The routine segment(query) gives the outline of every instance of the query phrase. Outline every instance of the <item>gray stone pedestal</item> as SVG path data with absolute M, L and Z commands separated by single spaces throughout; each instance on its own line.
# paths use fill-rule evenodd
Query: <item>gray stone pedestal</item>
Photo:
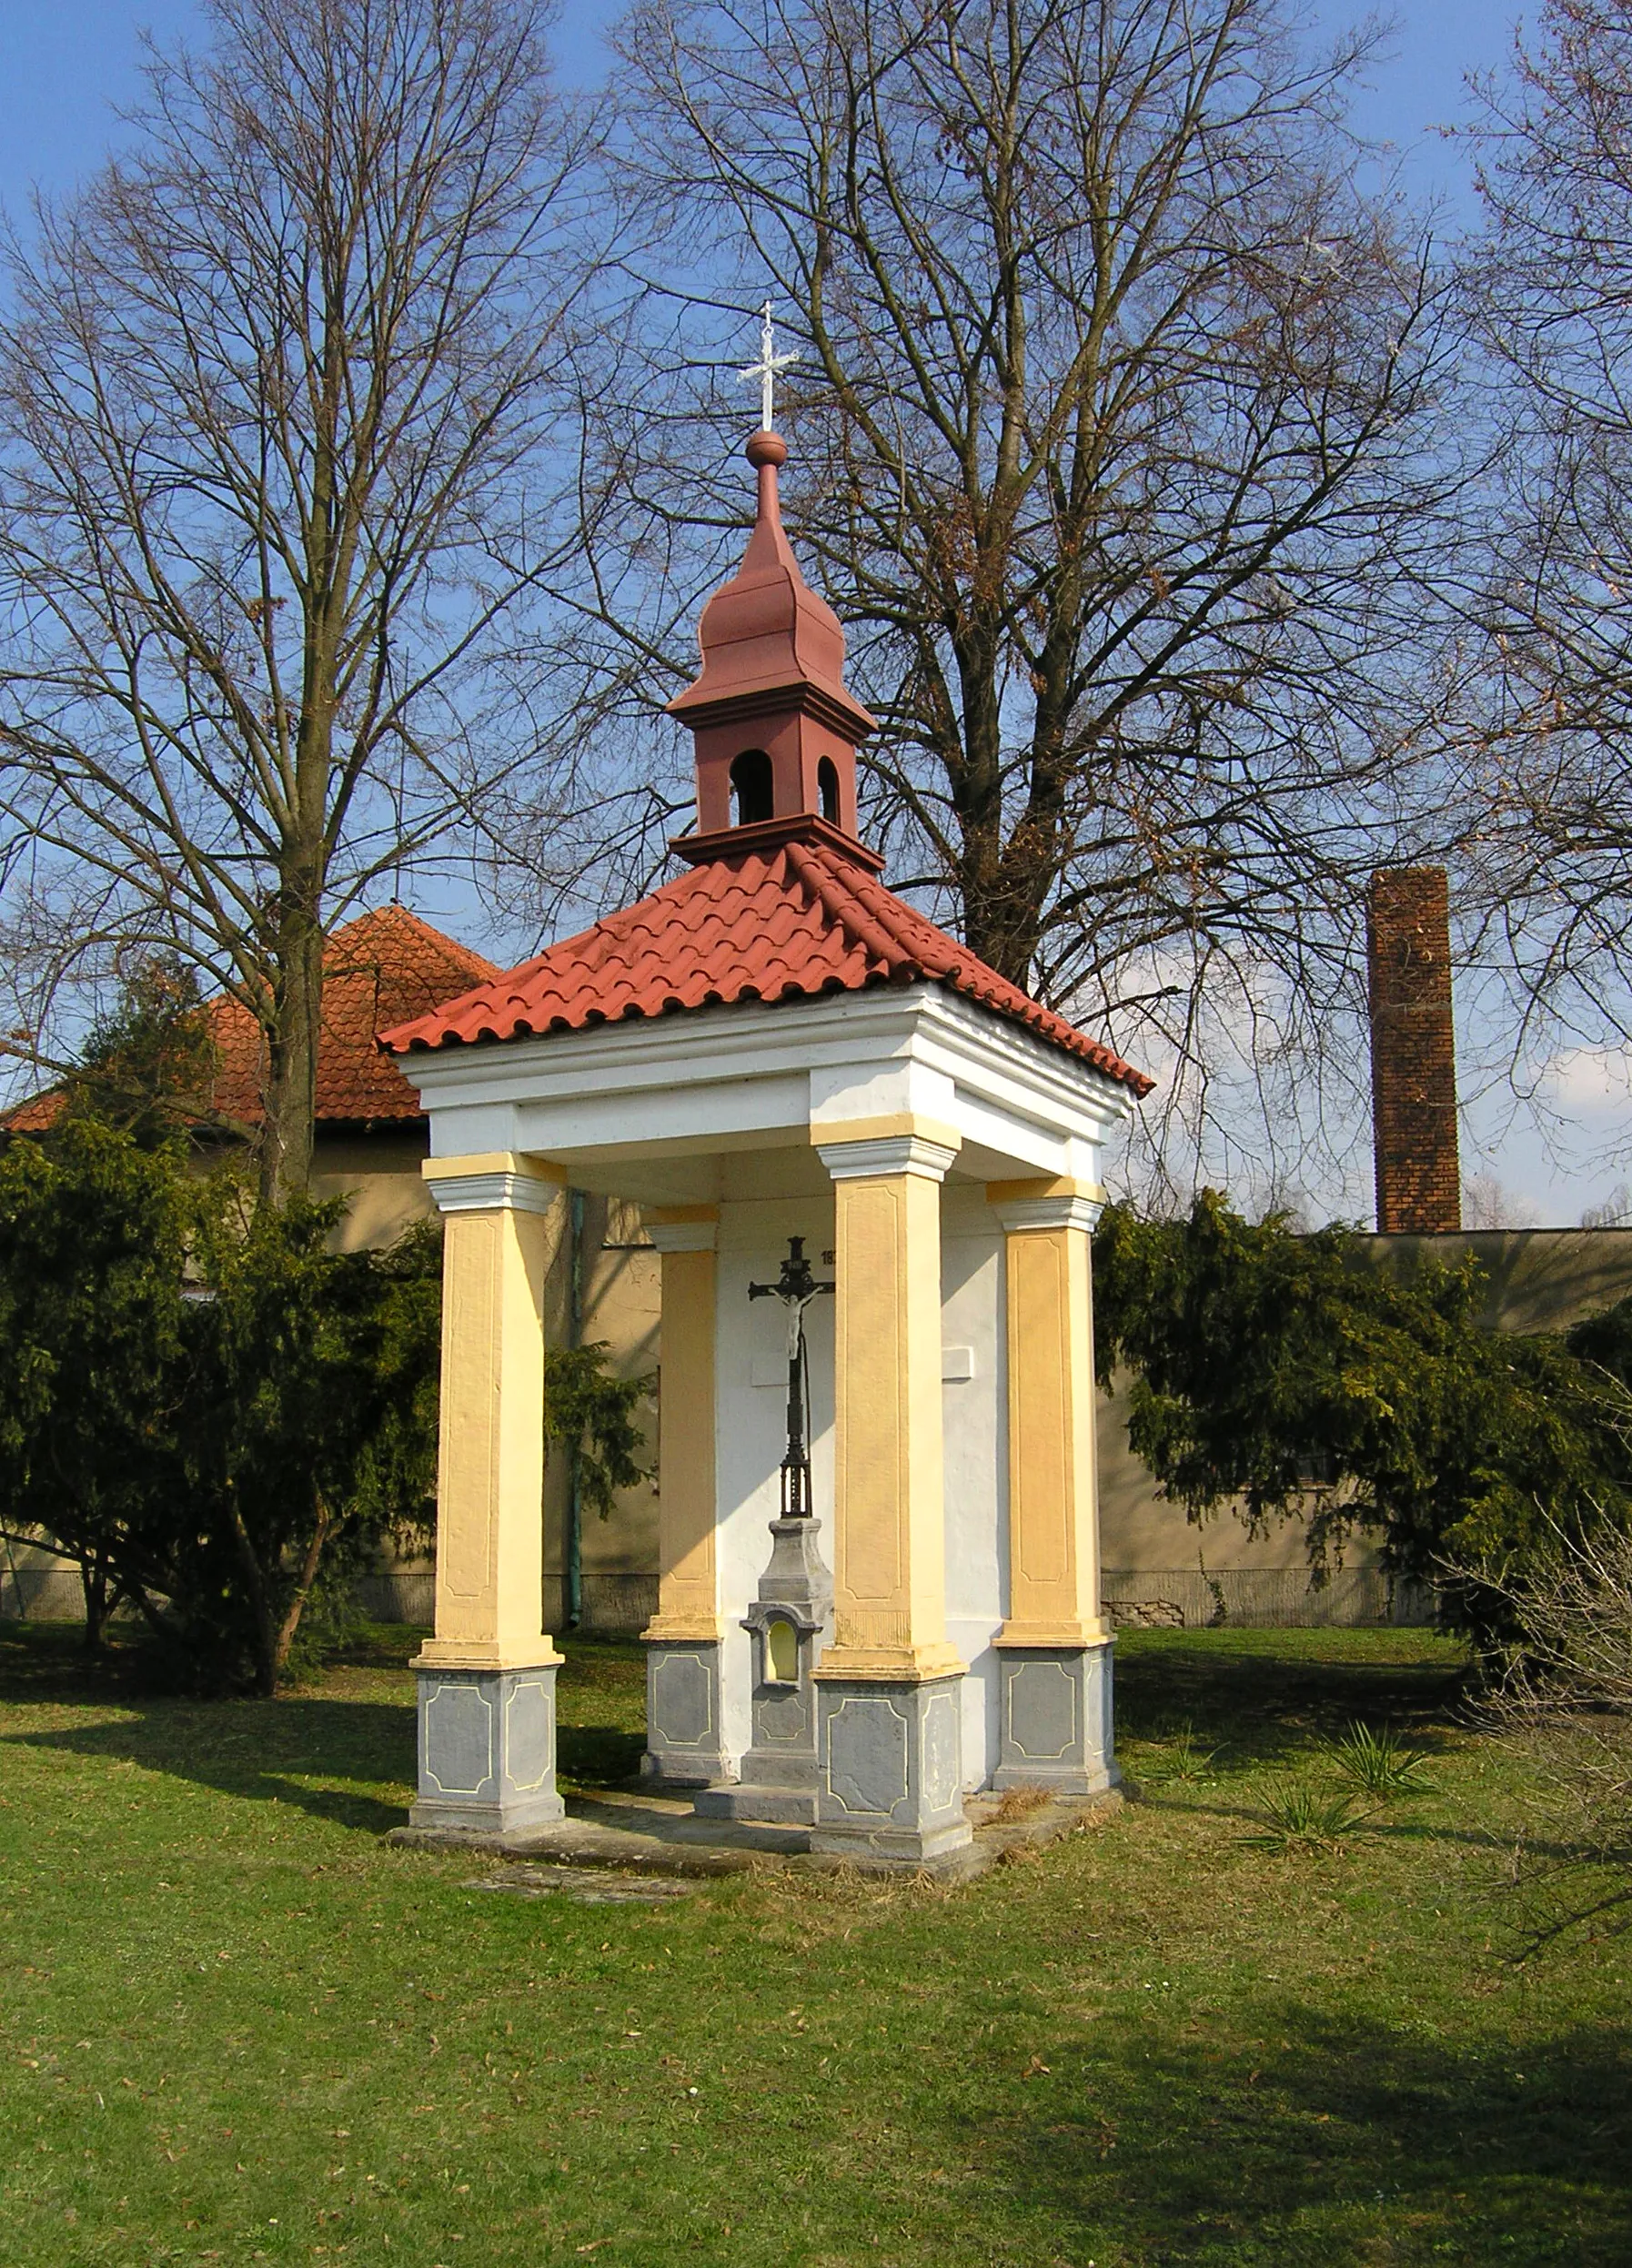
M 916 1682 L 817 1676 L 819 1778 L 817 1821 L 811 1850 L 848 1857 L 859 1863 L 914 1868 L 952 1859 L 972 1840 L 961 1794 L 961 1672 L 953 1676 Z
M 1118 1786 L 1120 1775 L 1114 1760 L 1113 1736 L 1113 1639 L 1079 1649 L 1001 1645 L 1000 1760 L 992 1783 L 1000 1790 L 1014 1785 L 1036 1785 L 1063 1795 L 1093 1795 Z
M 418 1666 L 418 1793 L 410 1813 L 411 1826 L 507 1835 L 559 1820 L 565 1809 L 556 1788 L 556 1660 L 545 1665 L 493 1671 Z
M 653 1788 L 697 1789 L 735 1776 L 732 1760 L 723 1748 L 720 1701 L 720 1644 L 717 1639 L 647 1638 L 647 1748 L 641 1762 L 641 1778 Z
M 816 1819 L 819 1772 L 814 1665 L 831 1632 L 832 1578 L 819 1552 L 820 1522 L 809 1517 L 771 1521 L 772 1556 L 742 1626 L 750 1632 L 753 1651 L 752 1745 L 740 1762 L 740 1785 L 710 1787 L 694 1799 L 697 1815 L 781 1825 L 813 1825 Z

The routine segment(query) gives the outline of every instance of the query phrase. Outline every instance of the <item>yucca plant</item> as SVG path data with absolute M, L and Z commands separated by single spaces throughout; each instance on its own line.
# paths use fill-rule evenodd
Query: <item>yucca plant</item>
M 1186 1720 L 1161 1754 L 1153 1758 L 1141 1774 L 1145 1779 L 1155 1782 L 1174 1780 L 1194 1782 L 1211 1777 L 1221 1750 L 1217 1748 L 1204 1749 L 1198 1746 L 1194 1726 Z
M 1259 1825 L 1242 1840 L 1250 1846 L 1288 1853 L 1339 1850 L 1345 1839 L 1363 1825 L 1367 1815 L 1347 1793 L 1332 1795 L 1296 1782 L 1284 1786 L 1271 1785 L 1260 1790 L 1253 1813 Z
M 1377 1731 L 1356 1720 L 1329 1748 L 1330 1759 L 1338 1775 L 1358 1791 L 1384 1802 L 1431 1793 L 1433 1784 L 1424 1770 L 1425 1759 L 1421 1752 L 1406 1748 L 1391 1729 Z

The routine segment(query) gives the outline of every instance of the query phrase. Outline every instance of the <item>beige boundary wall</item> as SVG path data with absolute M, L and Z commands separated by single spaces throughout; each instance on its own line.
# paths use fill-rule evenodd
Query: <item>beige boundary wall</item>
M 1427 1620 L 1430 1608 L 1423 1595 L 1395 1589 L 1368 1548 L 1351 1553 L 1323 1586 L 1311 1580 L 1301 1523 L 1294 1519 L 1256 1538 L 1227 1510 L 1199 1527 L 1163 1497 L 1126 1441 L 1124 1397 L 1101 1396 L 1097 1424 L 1103 1596 L 1108 1621 L 1126 1626 L 1298 1626 Z M 1454 1265 L 1471 1252 L 1489 1282 L 1483 1320 L 1498 1330 L 1562 1329 L 1632 1291 L 1632 1230 L 1538 1229 L 1365 1238 L 1363 1251 L 1374 1265 L 1411 1272 L 1429 1259 Z M 630 1210 L 592 1196 L 585 1200 L 580 1254 L 581 1337 L 608 1343 L 620 1375 L 640 1376 L 657 1370 L 660 1265 Z M 658 1499 L 653 1483 L 624 1492 L 609 1521 L 586 1517 L 582 1526 L 581 1628 L 636 1634 L 657 1612 Z M 354 1218 L 381 1235 L 426 1211 L 418 1164 L 424 1144 L 408 1136 L 388 1164 L 377 1154 L 324 1156 L 325 1179 L 358 1189 Z M 83 1611 L 78 1573 L 44 1550 L 0 1547 L 0 1617 L 77 1619 Z M 387 1565 L 361 1579 L 358 1603 L 376 1619 L 430 1623 L 435 1575 L 428 1560 Z M 566 1632 L 567 1475 L 564 1459 L 551 1458 L 545 1483 L 544 1628 Z M 546 1328 L 551 1344 L 565 1336 L 572 1294 L 567 1199 L 550 1208 Z M 657 1410 L 647 1412 L 655 1463 Z

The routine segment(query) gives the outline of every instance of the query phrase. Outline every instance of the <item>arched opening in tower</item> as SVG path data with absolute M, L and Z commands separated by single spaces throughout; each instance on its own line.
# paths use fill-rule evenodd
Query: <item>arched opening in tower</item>
M 831 758 L 823 757 L 818 766 L 817 778 L 821 813 L 825 820 L 836 825 L 841 824 L 841 798 L 838 771 Z
M 735 823 L 740 826 L 771 819 L 774 815 L 774 793 L 772 766 L 769 756 L 763 750 L 752 749 L 740 752 L 732 761 L 730 777 L 735 806 Z

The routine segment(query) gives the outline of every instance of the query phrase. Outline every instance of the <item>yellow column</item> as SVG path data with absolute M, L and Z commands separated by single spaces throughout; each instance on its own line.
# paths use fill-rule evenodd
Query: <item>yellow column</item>
M 987 1194 L 1006 1233 L 1011 1607 L 999 1646 L 1079 1648 L 1108 1636 L 1101 1617 L 1090 1235 L 1104 1198 L 1094 1185 L 1060 1180 L 989 1184 Z
M 542 1305 L 550 1248 L 548 1213 L 566 1176 L 541 1160 L 506 1153 L 428 1160 L 422 1169 L 445 1221 L 445 1235 L 435 1634 L 418 1658 L 421 1668 L 493 1670 L 548 1665 L 560 1659 L 542 1628 L 544 1352 Z
M 836 1185 L 835 1412 L 835 1641 L 820 1660 L 819 1678 L 916 1680 L 961 1674 L 963 1667 L 945 1636 L 940 1184 L 956 1152 L 958 1137 L 907 1134 L 819 1142 L 820 1154 Z
M 716 1567 L 715 1369 L 717 1209 L 699 1205 L 646 1212 L 645 1224 L 661 1258 L 659 1608 L 643 1634 L 648 1640 L 719 1640 L 722 1635 Z

